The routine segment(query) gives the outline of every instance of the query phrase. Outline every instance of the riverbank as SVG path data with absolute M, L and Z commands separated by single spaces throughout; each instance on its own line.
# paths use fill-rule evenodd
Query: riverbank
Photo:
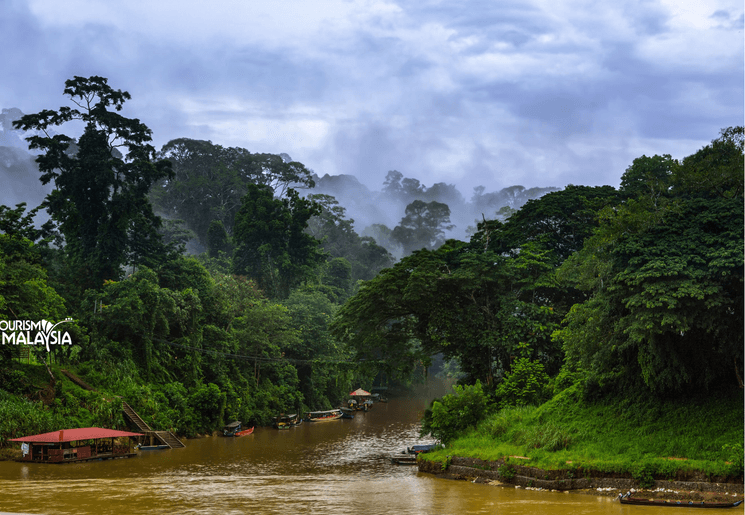
M 584 401 L 577 386 L 561 392 L 542 406 L 502 409 L 447 444 L 447 448 L 420 456 L 420 470 L 446 477 L 496 481 L 516 486 L 556 490 L 611 489 L 616 493 L 634 488 L 651 490 L 662 488 L 685 492 L 724 492 L 743 494 L 743 400 L 741 391 L 675 400 L 656 400 L 650 397 L 611 399 L 593 403 Z
M 691 480 L 655 480 L 646 488 L 641 488 L 638 481 L 628 474 L 601 473 L 587 469 L 579 478 L 566 471 L 546 470 L 521 464 L 517 461 L 525 461 L 520 457 L 513 457 L 492 461 L 454 456 L 449 457 L 445 463 L 423 459 L 426 455 L 422 455 L 418 461 L 418 468 L 420 472 L 432 474 L 444 479 L 464 480 L 476 483 L 487 483 L 494 486 L 531 489 L 536 490 L 575 492 L 614 497 L 629 491 L 642 493 L 642 498 L 649 498 L 688 501 L 733 502 L 745 499 L 742 482 L 723 482 L 709 481 L 700 475 L 686 478 Z

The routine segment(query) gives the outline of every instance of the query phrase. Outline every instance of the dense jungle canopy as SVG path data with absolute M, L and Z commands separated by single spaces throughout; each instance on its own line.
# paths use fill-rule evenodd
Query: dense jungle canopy
M 743 127 L 726 128 L 708 145 L 679 161 L 668 155 L 635 158 L 622 176 L 620 188 L 572 185 L 527 193 L 524 187 L 489 195 L 477 187 L 472 204 L 486 210 L 466 241 L 445 238 L 453 212 L 467 204 L 454 188 L 440 184 L 429 188 L 391 171 L 382 193 L 407 203 L 399 226 L 376 225 L 359 234 L 334 195 L 314 192 L 313 173 L 285 155 L 256 154 L 203 141 L 177 139 L 155 151 L 147 125 L 119 114 L 129 96 L 100 77 L 74 77 L 63 90 L 72 105 L 17 118 L 13 129 L 27 132 L 42 184 L 54 186 L 40 207 L 0 206 L 0 320 L 74 320 L 65 326 L 75 344 L 51 348 L 0 345 L 0 442 L 21 430 L 52 430 L 56 424 L 115 425 L 124 423 L 105 398 L 122 395 L 157 426 L 188 434 L 212 431 L 231 419 L 265 423 L 280 412 L 336 407 L 350 390 L 382 383 L 407 385 L 422 380 L 435 359 L 467 385 L 478 382 L 502 406 L 540 403 L 563 388 L 579 384 L 588 400 L 619 392 L 669 397 L 743 387 Z M 32 364 L 63 366 L 74 370 L 103 396 L 93 396 L 54 376 L 50 390 L 40 386 Z M 83 132 L 75 137 L 55 131 L 70 121 L 80 121 Z M 11 424 L 22 412 L 33 428 Z M 36 226 L 34 217 L 44 209 L 50 221 Z

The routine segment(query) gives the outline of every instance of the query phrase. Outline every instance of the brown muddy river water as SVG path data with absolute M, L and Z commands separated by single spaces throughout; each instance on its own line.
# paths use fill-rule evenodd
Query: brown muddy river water
M 257 428 L 253 435 L 237 438 L 213 437 L 186 441 L 186 449 L 143 451 L 135 458 L 58 465 L 0 462 L 0 512 L 55 514 L 221 514 L 422 514 L 627 514 L 688 513 L 690 509 L 655 508 L 623 506 L 611 498 L 580 494 L 530 491 L 441 479 L 417 471 L 416 467 L 391 464 L 387 456 L 414 444 L 429 443 L 418 438 L 418 419 L 431 398 L 443 394 L 439 391 L 417 398 L 396 398 L 387 403 L 377 403 L 370 412 L 356 414 L 355 419 L 303 424 L 286 432 L 269 428 Z M 737 509 L 705 511 L 712 512 L 743 512 Z

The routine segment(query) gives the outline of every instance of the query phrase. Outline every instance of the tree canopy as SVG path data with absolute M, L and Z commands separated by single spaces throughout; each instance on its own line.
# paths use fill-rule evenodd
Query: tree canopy
M 152 265 L 164 252 L 158 231 L 160 219 L 154 215 L 146 194 L 157 180 L 171 176 L 170 161 L 155 158 L 155 150 L 150 144 L 151 130 L 137 119 L 129 119 L 119 114 L 126 100 L 131 98 L 129 93 L 113 89 L 105 78 L 94 76 L 89 78 L 77 77 L 65 82 L 64 93 L 76 107 L 63 106 L 56 111 L 48 110 L 24 116 L 12 123 L 16 129 L 40 132 L 28 137 L 30 148 L 42 151 L 37 158 L 42 184 L 54 182 L 55 188 L 47 197 L 43 205 L 57 224 L 65 240 L 65 249 L 76 271 L 76 279 L 86 286 L 100 286 L 105 280 L 121 278 L 123 265 Z M 54 134 L 50 129 L 75 120 L 84 123 L 83 134 L 76 140 L 64 134 Z

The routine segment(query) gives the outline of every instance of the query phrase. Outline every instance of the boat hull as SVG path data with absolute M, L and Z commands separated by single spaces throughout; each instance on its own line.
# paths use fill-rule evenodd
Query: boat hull
M 656 506 L 678 507 L 699 508 L 729 508 L 736 507 L 742 504 L 743 500 L 731 503 L 724 502 L 688 501 L 671 501 L 659 499 L 646 499 L 629 497 L 628 494 L 625 496 L 619 496 L 619 500 L 621 504 L 633 505 Z
M 343 416 L 342 411 L 337 409 L 337 410 L 324 411 L 318 412 L 310 412 L 306 414 L 305 420 L 308 422 L 325 422 L 329 421 L 338 420 Z

